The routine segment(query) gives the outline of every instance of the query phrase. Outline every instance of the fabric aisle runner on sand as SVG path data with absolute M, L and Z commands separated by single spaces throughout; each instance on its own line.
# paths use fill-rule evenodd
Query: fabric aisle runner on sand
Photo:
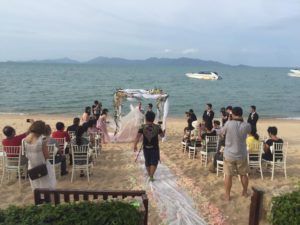
M 192 199 L 182 190 L 178 186 L 176 181 L 176 177 L 170 170 L 167 166 L 162 163 L 159 164 L 154 177 L 154 182 L 149 181 L 146 169 L 144 165 L 144 158 L 142 152 L 138 160 L 138 161 L 143 170 L 146 184 L 146 188 L 150 189 L 162 216 L 163 221 L 170 225 L 205 225 L 207 224 L 204 219 L 199 216 L 197 212 L 193 206 L 194 204 Z

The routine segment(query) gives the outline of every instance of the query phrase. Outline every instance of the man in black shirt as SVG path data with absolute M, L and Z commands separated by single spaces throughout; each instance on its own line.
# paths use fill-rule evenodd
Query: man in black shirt
M 142 135 L 143 137 L 143 149 L 145 161 L 145 165 L 151 182 L 155 179 L 153 177 L 160 159 L 159 146 L 159 142 L 158 135 L 159 135 L 164 138 L 164 132 L 162 131 L 160 126 L 153 123 L 155 118 L 155 113 L 150 111 L 148 111 L 145 116 L 146 122 L 139 130 L 136 139 L 134 143 L 134 151 L 137 151 L 137 145 Z
M 211 125 L 214 117 L 214 113 L 212 109 L 212 104 L 208 103 L 207 104 L 207 108 L 204 112 L 202 118 L 204 122 L 205 120 L 205 123 L 210 123 Z
M 273 146 L 273 143 L 283 143 L 283 140 L 277 137 L 277 128 L 275 127 L 269 127 L 267 131 L 269 135 L 270 139 L 267 140 L 264 144 L 264 153 L 262 154 L 262 158 L 266 160 L 272 161 L 273 159 L 273 154 L 271 150 L 271 146 Z
M 76 118 L 73 119 L 73 125 L 72 125 L 67 128 L 67 132 L 76 132 L 78 128 L 80 123 L 80 119 L 76 117 Z
M 252 131 L 256 133 L 257 129 L 256 125 L 259 118 L 259 117 L 256 111 L 256 106 L 252 105 L 251 107 L 251 111 L 248 117 L 248 118 L 247 122 L 250 123 Z

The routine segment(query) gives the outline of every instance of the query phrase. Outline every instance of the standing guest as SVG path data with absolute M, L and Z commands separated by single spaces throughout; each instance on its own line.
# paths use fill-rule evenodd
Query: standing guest
M 277 137 L 277 133 L 278 131 L 276 127 L 269 127 L 267 130 L 268 133 L 270 138 L 264 143 L 264 149 L 263 147 L 264 153 L 262 154 L 262 158 L 266 160 L 272 161 L 273 159 L 273 154 L 271 150 L 271 146 L 272 147 L 274 143 L 283 143 L 283 141 L 282 139 Z
M 81 119 L 81 124 L 85 123 L 86 122 L 90 119 L 91 113 L 91 107 L 87 106 L 85 109 L 85 111 L 82 116 Z
M 58 151 L 55 157 L 55 163 L 57 163 L 61 162 L 61 176 L 67 175 L 68 173 L 68 171 L 66 169 L 66 156 L 62 154 L 64 153 L 62 151 Z M 51 127 L 47 124 L 45 128 L 45 134 L 47 141 L 47 145 L 50 145 L 55 144 L 58 150 L 59 148 L 58 144 L 55 139 L 50 136 L 52 131 L 51 132 Z M 50 159 L 50 161 L 53 165 L 52 159 Z
M 153 112 L 147 112 L 145 116 L 146 118 L 146 123 L 142 125 L 138 132 L 136 139 L 134 143 L 134 151 L 137 151 L 137 145 L 142 135 L 143 137 L 143 149 L 145 161 L 145 165 L 150 179 L 150 181 L 154 181 L 154 174 L 156 170 L 158 163 L 159 159 L 160 161 L 159 142 L 158 135 L 159 135 L 164 138 L 164 134 L 160 126 L 153 123 L 155 118 L 155 113 Z
M 107 126 L 108 109 L 103 109 L 99 118 L 97 121 L 97 125 L 96 126 L 103 134 L 103 143 L 105 144 L 110 142 L 110 138 L 108 133 Z
M 256 106 L 252 105 L 251 107 L 250 105 L 250 110 L 251 110 L 250 114 L 249 114 L 247 122 L 250 123 L 251 127 L 253 131 L 253 132 L 257 132 L 257 128 L 256 125 L 259 118 L 259 117 L 256 111 Z
M 241 177 L 241 181 L 243 189 L 242 194 L 245 198 L 248 194 L 247 192 L 248 184 L 248 178 L 247 174 L 249 169 L 248 168 L 246 139 L 248 134 L 251 132 L 251 127 L 249 123 L 243 121 L 243 112 L 242 108 L 238 107 L 234 107 L 232 111 L 232 120 L 226 122 L 225 126 L 221 128 L 218 134 L 225 135 L 224 163 L 225 183 L 225 199 L 230 201 L 230 193 L 232 185 L 232 178 L 236 170 Z
M 231 107 L 230 105 L 226 107 L 227 119 L 228 120 L 232 120 L 232 109 L 233 111 L 232 105 Z
M 193 123 L 190 112 L 185 112 L 187 119 L 187 127 L 184 128 L 184 134 L 189 133 L 195 128 L 192 126 L 192 121 Z
M 54 189 L 56 185 L 56 178 L 51 165 L 49 161 L 49 153 L 47 147 L 47 140 L 45 136 L 44 136 L 46 128 L 46 124 L 42 121 L 35 121 L 30 127 L 28 136 L 23 140 L 24 146 L 24 150 L 25 154 L 29 161 L 28 165 L 28 169 L 36 167 L 42 164 L 46 164 L 47 169 L 49 173 L 47 175 L 34 180 L 30 180 L 31 186 L 33 190 L 37 188 L 45 188 Z
M 206 104 L 207 106 L 207 108 L 204 112 L 202 117 L 204 122 L 212 124 L 213 119 L 214 117 L 214 113 L 212 109 L 212 104 L 208 103 Z
M 148 105 L 147 111 L 153 111 L 153 105 L 154 104 L 150 103 Z
M 226 112 L 225 107 L 222 107 L 220 110 L 222 122 L 222 126 L 224 126 L 228 119 L 228 114 Z
M 67 132 L 76 132 L 78 128 L 80 123 L 80 119 L 77 117 L 73 119 L 73 124 L 67 128 Z
M 93 110 L 93 113 L 96 120 L 98 120 L 100 116 L 101 112 L 102 104 L 97 100 L 94 101 L 94 106 L 95 106 Z
M 190 109 L 189 112 L 191 116 L 192 122 L 195 121 L 197 121 L 197 118 L 193 110 L 194 109 Z

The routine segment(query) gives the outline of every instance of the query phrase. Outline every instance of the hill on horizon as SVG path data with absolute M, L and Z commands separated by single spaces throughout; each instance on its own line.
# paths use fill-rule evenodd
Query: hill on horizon
M 145 59 L 128 59 L 116 57 L 105 57 L 99 56 L 87 61 L 79 62 L 81 61 L 74 60 L 67 57 L 56 59 L 33 60 L 23 61 L 7 61 L 7 63 L 39 63 L 44 64 L 42 63 L 49 64 L 86 64 L 107 65 L 182 65 L 205 66 L 231 66 L 233 65 L 226 64 L 219 62 L 215 61 L 192 58 L 183 57 L 177 58 L 162 58 L 152 57 Z

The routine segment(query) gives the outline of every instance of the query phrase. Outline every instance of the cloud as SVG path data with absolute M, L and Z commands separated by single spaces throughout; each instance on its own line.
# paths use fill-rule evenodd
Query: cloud
M 193 54 L 199 52 L 199 50 L 197 49 L 192 48 L 188 48 L 188 49 L 181 50 L 183 51 L 180 53 L 185 54 Z
M 164 48 L 163 53 L 171 53 L 173 51 L 170 49 L 165 49 Z

